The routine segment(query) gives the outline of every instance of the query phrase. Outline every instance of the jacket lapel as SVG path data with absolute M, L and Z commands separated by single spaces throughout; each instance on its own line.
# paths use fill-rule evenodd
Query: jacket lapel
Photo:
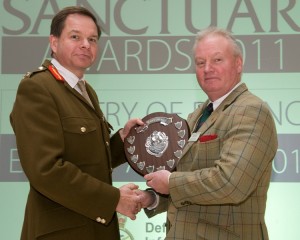
M 100 110 L 99 103 L 97 97 L 92 94 L 92 90 L 91 86 L 87 83 L 86 84 L 86 88 L 91 101 L 94 107 L 94 109 L 96 112 L 96 113 L 100 114 L 101 111 Z

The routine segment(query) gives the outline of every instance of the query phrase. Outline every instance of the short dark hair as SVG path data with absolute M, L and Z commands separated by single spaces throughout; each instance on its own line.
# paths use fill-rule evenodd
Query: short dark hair
M 60 37 L 60 36 L 65 25 L 66 18 L 70 15 L 73 14 L 78 14 L 90 17 L 94 22 L 97 28 L 98 35 L 98 39 L 100 38 L 101 34 L 101 30 L 99 25 L 98 24 L 97 19 L 92 12 L 91 12 L 85 8 L 80 6 L 70 6 L 64 8 L 55 15 L 51 23 L 50 34 L 56 37 Z

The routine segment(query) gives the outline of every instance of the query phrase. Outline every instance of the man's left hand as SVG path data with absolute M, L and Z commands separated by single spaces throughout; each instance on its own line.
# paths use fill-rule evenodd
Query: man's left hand
M 144 176 L 144 178 L 147 182 L 146 185 L 152 188 L 157 192 L 161 193 L 162 194 L 169 194 L 169 178 L 171 174 L 169 171 L 165 170 L 162 170 L 151 173 L 150 173 Z
M 143 126 L 144 124 L 142 120 L 138 118 L 132 118 L 134 119 L 130 119 L 125 125 L 124 128 L 119 131 L 120 136 L 123 142 L 124 142 L 124 140 L 129 133 L 132 127 L 133 127 L 137 125 Z

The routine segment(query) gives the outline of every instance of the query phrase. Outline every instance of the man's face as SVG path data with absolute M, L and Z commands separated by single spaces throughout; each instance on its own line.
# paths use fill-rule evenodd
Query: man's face
M 242 61 L 241 57 L 234 56 L 233 47 L 229 44 L 228 40 L 221 36 L 212 35 L 206 37 L 199 42 L 198 43 L 195 50 L 195 54 L 196 76 L 199 84 L 203 90 L 208 96 L 211 101 L 214 101 L 223 96 L 227 93 L 240 81 L 240 77 L 242 69 Z
M 92 19 L 86 16 L 78 14 L 71 14 L 66 18 L 65 25 L 63 29 L 60 37 L 50 36 L 50 45 L 55 57 L 59 62 L 63 66 L 80 78 L 81 78 L 87 68 L 91 66 L 95 60 L 97 55 L 98 47 L 98 39 L 97 28 L 95 24 Z

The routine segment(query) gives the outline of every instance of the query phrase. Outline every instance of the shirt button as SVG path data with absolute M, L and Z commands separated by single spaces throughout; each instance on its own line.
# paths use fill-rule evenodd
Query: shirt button
M 85 127 L 81 127 L 81 132 L 86 132 L 86 128 Z
M 107 141 L 106 140 L 106 145 L 109 146 L 109 142 Z

